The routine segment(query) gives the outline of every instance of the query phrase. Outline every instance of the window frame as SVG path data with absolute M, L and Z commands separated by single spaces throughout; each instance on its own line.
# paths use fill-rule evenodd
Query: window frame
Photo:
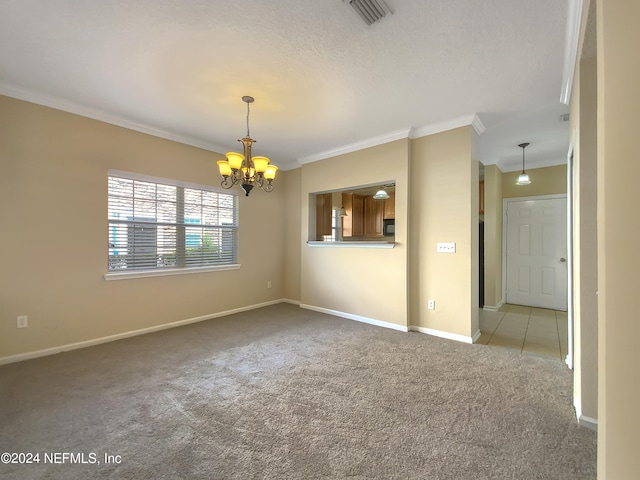
M 236 238 L 234 256 L 235 262 L 222 264 L 210 265 L 174 266 L 165 266 L 144 268 L 122 269 L 109 270 L 110 245 L 108 241 L 107 254 L 107 271 L 104 275 L 104 280 L 115 280 L 162 276 L 180 275 L 215 271 L 236 270 L 242 266 L 237 261 L 239 253 L 239 200 L 238 193 L 233 190 L 228 190 L 208 185 L 204 185 L 172 179 L 165 178 L 118 170 L 108 169 L 107 178 L 114 177 L 137 181 L 146 182 L 182 188 L 211 192 L 233 196 L 233 215 L 235 219 L 235 225 L 230 226 L 235 232 Z M 109 235 L 109 225 L 113 222 L 107 211 L 107 235 Z M 157 221 L 148 224 L 156 226 L 163 223 Z M 109 203 L 109 189 L 107 185 L 107 206 Z M 188 247 L 185 242 L 185 252 Z M 175 225 L 180 225 L 177 220 Z

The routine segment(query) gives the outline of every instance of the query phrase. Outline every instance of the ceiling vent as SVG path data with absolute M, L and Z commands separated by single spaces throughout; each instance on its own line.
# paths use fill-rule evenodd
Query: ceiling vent
M 349 4 L 358 14 L 367 25 L 371 25 L 385 17 L 388 13 L 392 13 L 390 9 L 383 0 L 342 0 L 348 2 Z

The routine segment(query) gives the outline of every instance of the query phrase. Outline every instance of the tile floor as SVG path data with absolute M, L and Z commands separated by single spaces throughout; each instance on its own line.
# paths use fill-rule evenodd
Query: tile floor
M 518 350 L 523 354 L 545 355 L 563 361 L 567 355 L 568 335 L 568 325 L 567 312 L 506 304 L 497 311 L 480 310 L 480 326 L 481 336 L 475 343 Z

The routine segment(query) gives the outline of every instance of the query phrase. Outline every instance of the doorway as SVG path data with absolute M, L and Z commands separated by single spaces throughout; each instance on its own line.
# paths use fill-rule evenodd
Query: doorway
M 511 304 L 567 311 L 568 272 L 567 263 L 567 195 L 551 195 L 546 196 L 504 199 L 503 244 L 503 274 L 504 296 L 506 303 Z

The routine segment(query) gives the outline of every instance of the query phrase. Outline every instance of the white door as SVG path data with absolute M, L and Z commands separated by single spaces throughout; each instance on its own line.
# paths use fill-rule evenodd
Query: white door
M 506 303 L 560 310 L 567 310 L 567 249 L 566 198 L 551 198 L 549 199 L 512 200 L 506 201 Z

